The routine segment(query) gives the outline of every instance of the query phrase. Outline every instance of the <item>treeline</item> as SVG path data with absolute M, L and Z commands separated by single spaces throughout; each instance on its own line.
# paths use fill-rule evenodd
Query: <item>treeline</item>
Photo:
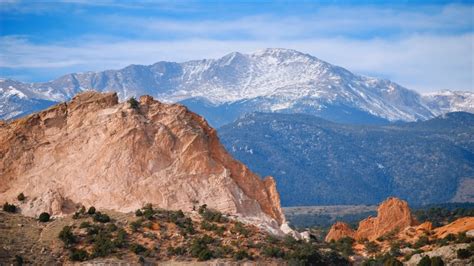
M 432 204 L 416 208 L 413 208 L 413 212 L 416 218 L 419 222 L 423 222 L 428 221 L 432 222 L 433 226 L 438 227 L 452 222 L 460 218 L 465 217 L 474 216 L 474 203 L 442 203 L 440 204 Z

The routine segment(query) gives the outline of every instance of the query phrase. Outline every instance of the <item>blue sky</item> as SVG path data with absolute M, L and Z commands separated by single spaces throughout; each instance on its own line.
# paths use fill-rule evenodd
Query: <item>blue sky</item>
M 249 53 L 263 48 L 274 47 L 289 48 L 308 53 L 331 63 L 345 67 L 355 73 L 391 79 L 409 88 L 424 92 L 446 89 L 474 91 L 474 28 L 474 6 L 472 1 L 260 1 L 88 1 L 82 0 L 40 1 L 0 0 L 0 76 L 26 81 L 46 81 L 67 73 L 121 68 L 131 64 L 150 64 L 163 60 L 180 62 L 193 59 L 216 58 L 234 51 Z

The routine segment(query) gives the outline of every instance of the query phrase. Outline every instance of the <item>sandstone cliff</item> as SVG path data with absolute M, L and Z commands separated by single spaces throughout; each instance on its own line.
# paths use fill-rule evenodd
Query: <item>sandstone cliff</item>
M 26 200 L 19 205 L 24 215 L 35 216 L 44 211 L 57 215 L 74 212 L 78 205 L 92 206 L 125 212 L 134 211 L 149 202 L 161 208 L 190 210 L 195 206 L 203 204 L 229 214 L 234 214 L 255 223 L 270 224 L 275 228 L 286 222 L 280 207 L 279 197 L 273 177 L 266 177 L 263 181 L 243 164 L 233 159 L 221 145 L 214 129 L 201 117 L 189 111 L 182 105 L 161 103 L 148 96 L 142 96 L 138 107 L 134 108 L 128 103 L 119 103 L 116 93 L 85 92 L 76 96 L 69 102 L 60 104 L 39 113 L 8 123 L 0 123 L 0 202 L 9 201 L 13 203 L 20 192 L 26 194 Z

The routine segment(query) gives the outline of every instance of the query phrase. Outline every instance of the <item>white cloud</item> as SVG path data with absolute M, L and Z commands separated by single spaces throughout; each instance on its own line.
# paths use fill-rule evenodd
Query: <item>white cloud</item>
M 334 64 L 340 65 L 356 73 L 388 78 L 407 87 L 421 91 L 448 89 L 474 90 L 474 41 L 473 28 L 474 10 L 472 5 L 448 5 L 444 6 L 423 6 L 418 9 L 408 8 L 358 6 L 353 8 L 343 8 L 335 6 L 321 7 L 312 12 L 299 15 L 286 14 L 282 16 L 272 13 L 230 18 L 218 16 L 201 20 L 195 18 L 177 19 L 150 17 L 113 16 L 109 15 L 88 17 L 99 26 L 124 33 L 118 37 L 102 36 L 79 36 L 72 40 L 37 43 L 31 42 L 28 36 L 10 36 L 0 37 L 0 66 L 19 74 L 48 69 L 55 73 L 67 73 L 73 71 L 116 69 L 131 64 L 151 64 L 157 61 L 184 61 L 193 59 L 216 58 L 233 51 L 249 52 L 268 47 L 291 48 L 308 53 Z M 84 0 L 72 0 L 76 5 Z
M 263 13 L 250 16 L 237 17 L 232 19 L 219 17 L 202 19 L 192 18 L 176 19 L 153 17 L 145 17 L 114 15 L 101 16 L 96 19 L 105 25 L 126 31 L 135 32 L 138 28 L 142 34 L 159 36 L 161 34 L 183 37 L 193 37 L 214 36 L 220 39 L 230 39 L 249 38 L 258 39 L 267 38 L 271 39 L 339 36 L 364 37 L 374 35 L 383 37 L 419 33 L 426 33 L 431 32 L 444 33 L 461 30 L 466 31 L 472 30 L 474 11 L 473 6 L 459 5 L 447 5 L 445 6 L 422 6 L 417 9 L 411 8 L 382 7 L 368 6 L 358 6 L 349 8 L 337 6 L 321 7 L 316 9 L 312 12 L 301 14 L 285 14 Z

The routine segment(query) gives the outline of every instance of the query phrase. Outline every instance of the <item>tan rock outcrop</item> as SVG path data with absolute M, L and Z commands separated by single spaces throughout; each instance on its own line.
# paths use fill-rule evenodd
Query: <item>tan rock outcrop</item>
M 464 217 L 456 220 L 448 224 L 438 228 L 434 229 L 434 237 L 439 238 L 443 238 L 447 236 L 449 234 L 453 234 L 455 235 L 462 232 L 467 232 L 471 230 L 474 230 L 474 217 Z
M 390 197 L 379 205 L 377 212 L 377 217 L 370 217 L 361 221 L 356 233 L 356 239 L 363 239 L 374 240 L 388 233 L 396 232 L 397 233 L 407 227 L 412 226 L 417 224 L 411 213 L 410 209 L 407 202 L 394 197 Z
M 327 235 L 325 239 L 326 242 L 336 241 L 342 238 L 347 237 L 354 238 L 355 236 L 355 231 L 352 229 L 350 227 L 347 223 L 341 222 L 336 222 L 331 228 Z
M 262 180 L 244 165 L 231 157 L 220 143 L 215 130 L 209 126 L 205 120 L 182 105 L 161 103 L 148 96 L 141 96 L 138 109 L 132 109 L 129 103 L 119 103 L 116 93 L 85 92 L 74 97 L 70 102 L 59 104 L 46 110 L 0 126 L 0 202 L 13 201 L 22 191 L 28 199 L 19 205 L 23 214 L 31 216 L 47 211 L 55 215 L 72 212 L 80 204 L 125 212 L 133 211 L 147 203 L 169 209 L 191 210 L 194 205 L 206 204 L 212 208 L 250 220 L 267 223 L 277 227 L 285 222 L 274 180 L 270 176 Z

